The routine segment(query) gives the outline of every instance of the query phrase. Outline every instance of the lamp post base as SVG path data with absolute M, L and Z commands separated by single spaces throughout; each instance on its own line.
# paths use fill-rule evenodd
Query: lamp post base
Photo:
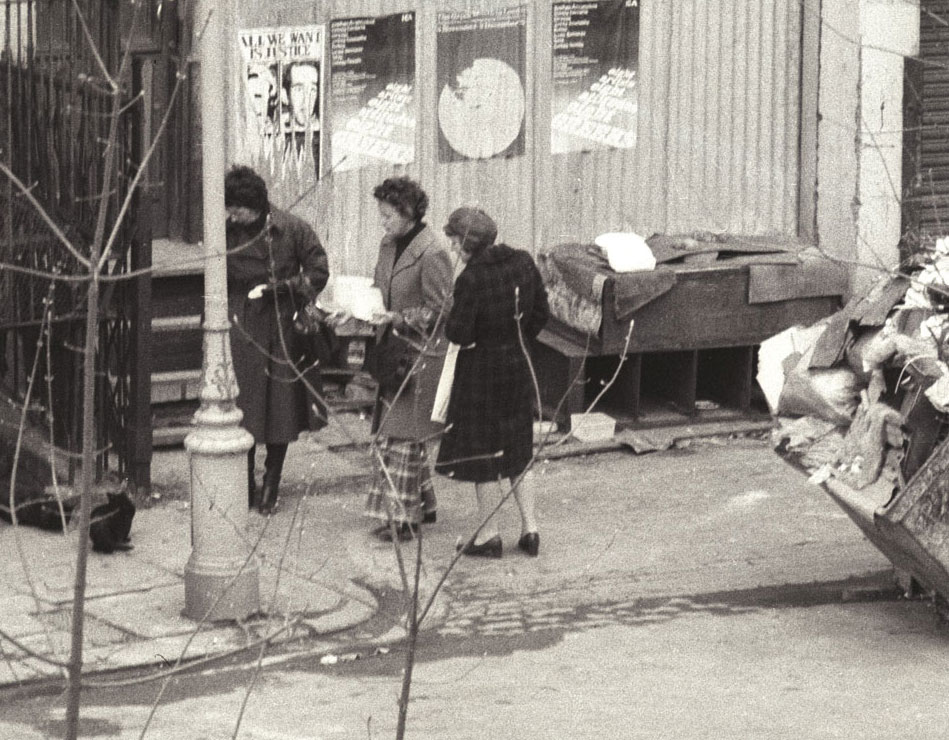
M 257 568 L 249 566 L 235 574 L 228 568 L 202 570 L 202 566 L 193 562 L 191 558 L 185 567 L 185 605 L 182 614 L 189 619 L 208 622 L 235 621 L 247 618 L 259 611 L 259 593 Z
M 247 533 L 247 492 L 246 454 L 255 442 L 249 433 L 235 424 L 200 426 L 209 414 L 207 408 L 204 415 L 200 410 L 196 416 L 199 427 L 185 439 L 185 447 L 190 453 L 192 504 L 192 553 L 184 570 L 185 590 L 184 616 L 197 621 L 241 620 L 259 611 L 258 568 Z

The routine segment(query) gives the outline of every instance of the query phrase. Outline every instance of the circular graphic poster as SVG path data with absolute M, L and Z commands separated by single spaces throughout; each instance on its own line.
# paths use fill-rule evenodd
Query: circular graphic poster
M 468 159 L 483 159 L 501 155 L 515 140 L 521 131 L 525 109 L 525 97 L 520 78 L 515 70 L 501 60 L 489 58 L 478 58 L 472 65 L 459 73 L 456 84 L 443 86 L 438 103 L 438 119 L 441 132 L 453 150 Z
M 518 6 L 481 14 L 450 12 L 438 14 L 436 73 L 439 93 L 437 112 L 439 161 L 446 162 L 524 155 L 526 98 L 525 91 L 526 7 Z

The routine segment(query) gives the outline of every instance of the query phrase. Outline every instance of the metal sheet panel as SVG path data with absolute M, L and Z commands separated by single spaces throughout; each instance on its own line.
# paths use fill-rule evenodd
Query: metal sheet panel
M 384 177 L 402 172 L 419 179 L 431 197 L 429 222 L 439 228 L 453 208 L 463 204 L 479 204 L 498 220 L 501 240 L 533 250 L 563 241 L 588 240 L 607 230 L 632 230 L 643 234 L 698 230 L 795 235 L 797 231 L 799 155 L 801 4 L 790 0 L 653 0 L 640 4 L 640 31 L 638 140 L 635 148 L 550 155 L 551 14 L 554 0 L 528 0 L 526 94 L 527 100 L 526 155 L 501 159 L 448 163 L 437 162 L 436 16 L 442 10 L 476 11 L 517 6 L 517 0 L 435 0 L 423 3 L 406 0 L 329 0 L 321 3 L 283 0 L 266 4 L 243 3 L 237 24 L 242 27 L 328 22 L 334 18 L 416 11 L 416 96 L 418 116 L 415 163 L 404 167 L 381 166 L 294 180 L 271 177 L 276 202 L 287 205 L 314 224 L 327 246 L 333 271 L 369 275 L 381 234 L 371 190 Z
M 538 244 L 588 238 L 607 230 L 630 229 L 643 233 L 705 230 L 752 234 L 797 234 L 800 109 L 801 4 L 787 0 L 656 0 L 641 6 L 639 135 L 636 150 L 549 156 L 537 153 L 539 178 L 552 192 L 538 199 Z M 549 101 L 538 97 L 537 120 L 545 116 Z M 537 57 L 538 70 L 548 63 L 547 58 Z
M 919 138 L 919 162 L 912 206 L 917 210 L 921 234 L 939 238 L 949 232 L 949 23 L 949 3 L 945 0 L 930 0 L 924 4 L 921 16 L 920 39 L 920 55 L 922 62 L 922 88 L 919 93 L 921 108 L 921 120 Z

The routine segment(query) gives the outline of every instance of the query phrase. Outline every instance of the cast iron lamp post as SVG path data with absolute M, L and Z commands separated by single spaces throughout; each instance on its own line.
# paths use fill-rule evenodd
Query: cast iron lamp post
M 194 15 L 195 47 L 198 53 L 203 167 L 203 224 L 205 259 L 204 284 L 203 362 L 199 409 L 194 416 L 195 428 L 184 440 L 190 461 L 192 528 L 192 552 L 185 569 L 185 615 L 191 619 L 216 621 L 241 619 L 259 611 L 258 571 L 247 537 L 247 495 L 246 454 L 253 444 L 253 437 L 239 425 L 243 414 L 235 404 L 238 388 L 232 364 L 227 310 L 224 181 L 226 161 L 225 131 L 226 127 L 225 96 L 226 80 L 228 0 L 199 0 Z

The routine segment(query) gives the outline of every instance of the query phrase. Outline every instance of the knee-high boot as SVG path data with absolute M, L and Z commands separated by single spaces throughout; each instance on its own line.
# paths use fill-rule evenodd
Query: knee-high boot
M 248 509 L 253 508 L 256 503 L 257 495 L 255 477 L 255 446 L 252 446 L 247 454 L 247 468 L 248 490 Z
M 271 444 L 267 443 L 267 455 L 265 461 L 265 470 L 259 506 L 260 513 L 265 514 L 269 513 L 275 508 L 279 494 L 279 486 L 284 462 L 288 447 L 288 444 Z

